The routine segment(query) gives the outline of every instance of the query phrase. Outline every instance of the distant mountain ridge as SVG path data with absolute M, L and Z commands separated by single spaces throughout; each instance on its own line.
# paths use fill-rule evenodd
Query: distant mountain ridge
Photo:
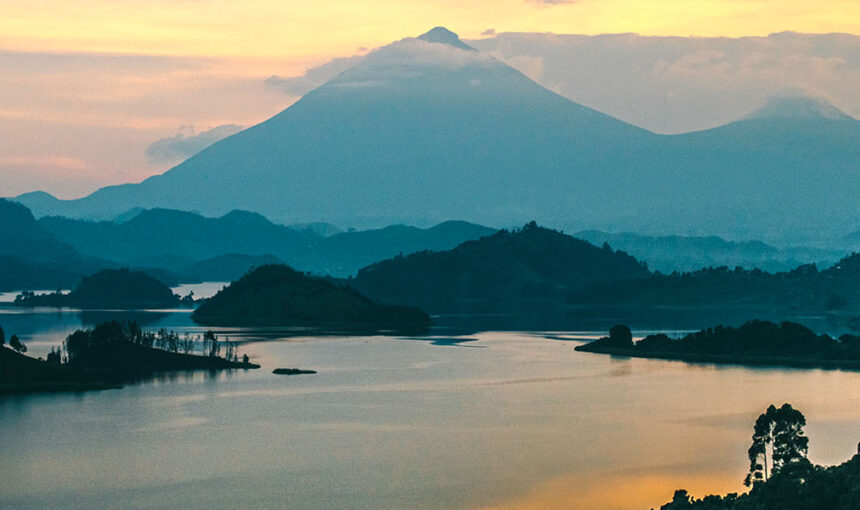
M 259 214 L 235 210 L 219 218 L 208 218 L 195 213 L 166 209 L 143 210 L 124 223 L 106 221 L 96 222 L 58 217 L 46 217 L 38 220 L 39 227 L 85 254 L 98 254 L 108 259 L 135 266 L 160 267 L 192 276 L 203 268 L 191 266 L 196 262 L 231 255 L 242 255 L 254 257 L 269 257 L 267 263 L 284 262 L 303 271 L 342 277 L 353 274 L 366 265 L 397 255 L 427 249 L 442 250 L 454 247 L 464 241 L 492 233 L 495 229 L 458 221 L 445 222 L 427 229 L 401 225 L 395 225 L 375 230 L 342 232 L 324 236 L 309 228 L 296 229 L 275 224 Z M 234 274 L 239 267 L 235 266 L 224 274 Z M 211 274 L 212 265 L 201 274 Z M 234 263 L 241 259 L 233 257 Z

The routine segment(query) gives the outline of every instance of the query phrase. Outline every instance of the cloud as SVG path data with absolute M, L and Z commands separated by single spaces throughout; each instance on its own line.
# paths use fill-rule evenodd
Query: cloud
M 496 30 L 492 28 L 491 28 L 484 31 L 479 35 L 484 36 L 495 36 L 496 34 Z
M 676 133 L 710 128 L 745 117 L 772 98 L 790 92 L 823 98 L 854 117 L 860 117 L 860 36 L 844 34 L 802 34 L 788 32 L 762 37 L 722 38 L 690 37 L 655 37 L 625 34 L 587 36 L 528 33 L 505 33 L 468 42 L 473 46 L 511 65 L 544 86 L 572 100 L 634 124 L 662 133 Z
M 182 161 L 196 154 L 207 147 L 220 140 L 241 131 L 244 127 L 234 124 L 227 124 L 218 126 L 196 134 L 193 126 L 183 126 L 176 135 L 153 142 L 145 151 L 146 158 L 150 163 L 159 165 L 177 163 Z
M 489 55 L 478 51 L 468 51 L 446 44 L 431 42 L 415 38 L 408 38 L 380 48 L 363 57 L 360 63 L 345 71 L 328 85 L 332 87 L 385 85 L 393 80 L 420 77 L 435 73 L 457 70 L 469 66 L 491 66 L 500 65 L 498 61 Z
M 281 77 L 276 75 L 272 76 L 265 80 L 266 85 L 286 94 L 292 96 L 301 96 L 330 80 L 357 64 L 364 57 L 360 56 L 336 58 L 320 66 L 309 69 L 303 75 L 294 77 Z

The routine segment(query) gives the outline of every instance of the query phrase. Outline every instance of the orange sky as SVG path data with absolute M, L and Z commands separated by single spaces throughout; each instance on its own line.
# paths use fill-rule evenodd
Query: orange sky
M 634 32 L 647 35 L 728 36 L 764 35 L 785 31 L 813 33 L 840 32 L 860 34 L 860 2 L 852 0 L 617 0 L 319 0 L 313 2 L 288 0 L 0 0 L 0 197 L 40 189 L 68 198 L 84 195 L 104 185 L 135 181 L 168 169 L 173 163 L 150 161 L 143 153 L 152 142 L 182 133 L 198 133 L 226 124 L 248 126 L 272 116 L 298 98 L 265 86 L 266 78 L 274 74 L 285 77 L 295 76 L 334 57 L 349 56 L 443 25 L 467 39 L 480 38 L 484 32 L 551 32 L 563 34 L 592 34 Z
M 780 31 L 860 33 L 860 3 L 855 0 L 828 0 L 820 3 L 803 0 L 348 0 L 319 0 L 312 2 L 257 0 L 88 0 L 72 2 L 65 0 L 4 0 L 0 5 L 0 49 L 30 51 L 94 51 L 167 55 L 296 57 L 314 55 L 342 55 L 364 46 L 376 46 L 443 24 L 467 38 L 477 37 L 483 30 L 579 33 L 635 32 L 648 35 L 717 36 L 765 35 Z

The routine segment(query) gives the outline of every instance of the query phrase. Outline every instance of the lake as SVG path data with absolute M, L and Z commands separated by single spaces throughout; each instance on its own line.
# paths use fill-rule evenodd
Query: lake
M 654 360 L 616 358 L 573 351 L 578 342 L 604 332 L 484 332 L 454 338 L 307 337 L 294 330 L 222 328 L 218 334 L 239 342 L 261 370 L 181 374 L 102 392 L 0 398 L 0 508 L 214 508 L 519 510 L 524 509 L 648 509 L 669 501 L 675 488 L 685 488 L 695 495 L 741 491 L 753 421 L 770 404 L 791 403 L 807 416 L 811 461 L 828 464 L 840 463 L 855 453 L 860 434 L 860 372 L 721 367 Z M 35 355 L 43 355 L 75 328 L 111 317 L 135 318 L 147 327 L 199 332 L 186 311 L 129 313 L 0 309 L 0 323 L 9 335 L 17 332 Z M 270 373 L 279 366 L 319 370 L 317 375 L 280 376 Z

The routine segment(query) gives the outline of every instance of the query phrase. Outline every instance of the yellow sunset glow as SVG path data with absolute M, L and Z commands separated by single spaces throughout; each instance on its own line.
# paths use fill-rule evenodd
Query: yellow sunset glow
M 255 0 L 154 0 L 143 2 L 104 0 L 69 2 L 61 0 L 7 0 L 0 4 L 0 49 L 28 51 L 86 51 L 172 55 L 296 57 L 304 55 L 329 55 L 353 53 L 360 47 L 375 47 L 408 35 L 416 35 L 435 25 L 445 25 L 466 38 L 477 38 L 486 29 L 587 34 L 629 32 L 651 35 L 743 36 L 760 35 L 787 30 L 803 32 L 860 32 L 860 3 L 853 0 L 832 0 L 816 3 L 797 0 L 578 0 L 574 2 L 530 0 L 417 1 L 413 0 L 333 0 L 314 2 Z

